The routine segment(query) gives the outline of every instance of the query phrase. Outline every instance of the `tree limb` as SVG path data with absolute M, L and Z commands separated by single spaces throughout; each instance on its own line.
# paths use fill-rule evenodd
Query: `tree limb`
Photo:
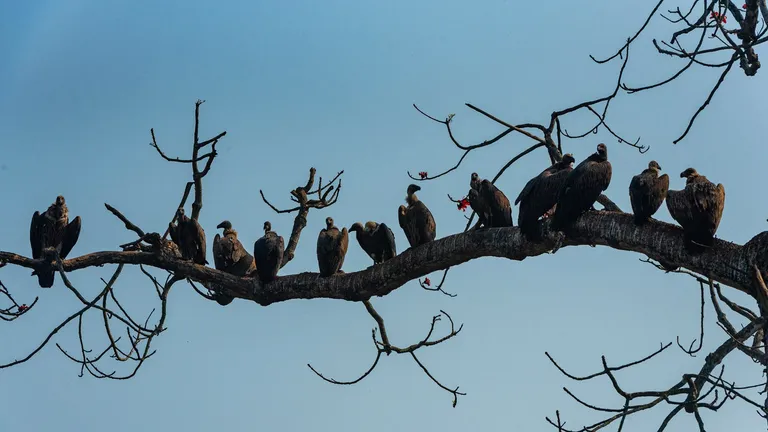
M 223 285 L 237 297 L 252 300 L 264 306 L 293 299 L 327 298 L 360 301 L 389 294 L 409 281 L 449 267 L 482 257 L 491 256 L 519 260 L 544 254 L 552 250 L 556 242 L 552 235 L 539 243 L 526 242 L 516 227 L 469 231 L 448 236 L 407 251 L 386 262 L 361 271 L 346 273 L 330 278 L 321 278 L 318 273 L 308 272 L 285 276 L 266 285 L 253 278 L 241 278 L 210 268 L 148 252 L 126 251 L 97 252 L 63 261 L 63 267 L 66 272 L 107 264 L 143 264 L 185 275 L 195 280 Z M 581 217 L 567 233 L 562 246 L 597 245 L 641 253 L 653 259 L 673 263 L 688 270 L 705 275 L 722 284 L 751 294 L 752 275 L 749 259 L 738 244 L 716 239 L 712 248 L 701 255 L 691 255 L 684 249 L 682 228 L 664 222 L 652 221 L 642 226 L 634 225 L 631 214 L 599 211 L 588 213 Z M 33 269 L 46 264 L 42 260 L 33 260 L 14 253 L 0 251 L 0 261 Z

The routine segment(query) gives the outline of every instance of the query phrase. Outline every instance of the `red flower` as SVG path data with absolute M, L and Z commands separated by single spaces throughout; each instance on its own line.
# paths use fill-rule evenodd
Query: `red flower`
M 742 5 L 742 9 L 747 9 L 747 4 L 746 3 Z
M 421 179 L 424 179 L 429 176 L 428 175 L 426 171 L 421 171 L 423 172 L 419 172 L 419 177 L 420 175 Z
M 424 283 L 426 286 L 430 286 L 431 282 L 429 278 L 425 278 Z
M 465 211 L 466 209 L 470 204 L 467 198 L 465 197 L 466 198 L 462 198 L 457 204 L 457 206 L 458 210 Z
M 20 313 L 25 311 L 30 308 L 25 304 L 23 304 L 19 306 L 18 309 Z
M 712 11 L 710 17 L 717 21 L 721 23 L 725 23 L 727 22 L 727 18 L 725 15 L 721 15 L 717 12 Z

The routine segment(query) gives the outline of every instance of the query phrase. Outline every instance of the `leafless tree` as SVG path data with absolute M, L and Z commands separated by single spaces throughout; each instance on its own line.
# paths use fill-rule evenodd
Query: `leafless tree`
M 445 311 L 433 317 L 424 338 L 409 345 L 396 345 L 388 338 L 384 319 L 371 304 L 374 297 L 386 295 L 415 279 L 425 289 L 452 296 L 443 289 L 449 268 L 479 257 L 503 257 L 518 261 L 550 252 L 559 247 L 599 245 L 643 255 L 646 262 L 666 272 L 657 262 L 673 263 L 680 267 L 673 272 L 688 274 L 701 290 L 701 335 L 688 346 L 676 342 L 683 355 L 695 356 L 703 349 L 705 301 L 708 297 L 724 335 L 718 348 L 706 355 L 699 369 L 691 371 L 665 388 L 629 392 L 620 385 L 619 372 L 670 353 L 671 341 L 638 361 L 614 367 L 603 356 L 600 369 L 586 376 L 574 375 L 547 353 L 554 367 L 569 379 L 581 382 L 605 377 L 623 403 L 615 407 L 597 406 L 564 389 L 577 403 L 606 416 L 595 424 L 568 429 L 558 410 L 548 421 L 556 430 L 598 430 L 613 424 L 621 431 L 628 417 L 653 408 L 669 410 L 659 429 L 663 431 L 672 418 L 688 413 L 703 432 L 702 411 L 716 411 L 729 401 L 751 404 L 760 415 L 768 419 L 768 380 L 763 375 L 768 364 L 765 348 L 765 327 L 768 320 L 768 232 L 760 233 L 744 246 L 718 239 L 710 250 L 700 255 L 691 255 L 684 249 L 681 228 L 656 220 L 640 227 L 604 194 L 598 200 L 603 210 L 584 214 L 562 239 L 547 229 L 541 242 L 527 242 L 516 227 L 472 230 L 473 212 L 469 217 L 464 231 L 409 250 L 386 262 L 364 270 L 323 278 L 311 271 L 281 277 L 265 285 L 256 278 L 236 276 L 156 252 L 158 232 L 145 231 L 111 205 L 104 204 L 137 238 L 116 250 L 95 252 L 67 259 L 31 259 L 16 253 L 0 250 L 0 267 L 11 265 L 37 270 L 51 267 L 59 273 L 62 283 L 82 304 L 26 356 L 0 365 L 5 369 L 27 361 L 44 349 L 59 331 L 77 319 L 80 348 L 72 353 L 57 344 L 63 355 L 80 366 L 80 373 L 108 379 L 130 379 L 154 353 L 154 338 L 164 332 L 169 291 L 174 284 L 184 281 L 209 301 L 216 290 L 264 306 L 293 299 L 329 298 L 362 303 L 377 325 L 372 331 L 375 358 L 371 366 L 356 378 L 345 381 L 329 378 L 309 364 L 318 377 L 332 384 L 351 385 L 361 381 L 375 369 L 384 354 L 407 354 L 434 383 L 452 396 L 453 407 L 463 393 L 434 376 L 417 356 L 417 351 L 455 338 L 462 330 Z M 532 139 L 532 145 L 503 164 L 493 179 L 494 183 L 518 160 L 543 148 L 550 162 L 560 159 L 568 140 L 582 139 L 603 128 L 623 144 L 647 152 L 639 139 L 628 141 L 608 126 L 606 118 L 612 100 L 623 92 L 631 94 L 669 85 L 693 66 L 721 69 L 719 77 L 675 143 L 685 138 L 736 62 L 747 76 L 755 75 L 760 67 L 755 47 L 765 42 L 768 11 L 765 0 L 747 0 L 742 6 L 729 1 L 692 0 L 686 7 L 662 12 L 663 0 L 658 2 L 637 31 L 610 57 L 592 60 L 600 64 L 620 61 L 619 75 L 607 95 L 554 111 L 544 123 L 511 124 L 469 103 L 465 106 L 503 126 L 503 132 L 476 144 L 461 144 L 453 134 L 453 113 L 440 120 L 414 105 L 420 114 L 445 127 L 450 140 L 461 152 L 456 164 L 435 175 L 407 173 L 415 181 L 429 181 L 455 172 L 470 152 L 490 146 L 514 132 Z M 652 19 L 661 17 L 678 27 L 668 42 L 652 41 L 658 52 L 683 60 L 679 71 L 664 81 L 633 87 L 623 83 L 624 71 L 630 66 L 630 51 Z M 332 206 L 340 198 L 342 170 L 325 183 L 312 167 L 306 181 L 289 191 L 293 207 L 280 210 L 260 191 L 263 202 L 278 214 L 296 214 L 282 265 L 291 262 L 311 210 Z M 191 165 L 192 179 L 184 187 L 179 207 L 185 207 L 192 193 L 191 218 L 196 220 L 203 208 L 203 182 L 217 156 L 216 146 L 226 135 L 226 131 L 203 141 L 198 136 L 202 100 L 195 104 L 194 139 L 189 159 L 167 156 L 151 130 L 151 145 L 167 162 Z M 156 291 L 158 304 L 143 320 L 125 310 L 112 288 L 126 265 L 139 267 Z M 114 266 L 114 273 L 96 297 L 85 298 L 66 276 L 73 271 L 104 265 Z M 733 353 L 745 355 L 756 363 L 755 384 L 737 385 L 726 378 L 722 362 Z M 0 282 L 0 297 L 6 300 L 0 311 L 3 322 L 32 315 L 38 298 L 28 305 L 17 303 L 11 288 Z M 97 313 L 103 325 L 106 345 L 95 351 L 85 345 L 83 319 L 86 313 Z M 569 114 L 586 110 L 594 115 L 596 125 L 582 133 L 569 133 L 564 125 Z M 722 287 L 743 291 L 756 301 L 752 307 L 735 303 L 728 298 Z M 114 360 L 132 365 L 123 375 L 104 368 Z M 434 335 L 443 316 L 451 327 L 441 336 Z M 425 277 L 435 271 L 444 271 L 437 285 Z M 462 206 L 463 198 L 447 197 Z M 156 275 L 157 269 L 165 272 L 164 278 Z M 687 38 L 693 39 L 692 45 L 684 45 Z

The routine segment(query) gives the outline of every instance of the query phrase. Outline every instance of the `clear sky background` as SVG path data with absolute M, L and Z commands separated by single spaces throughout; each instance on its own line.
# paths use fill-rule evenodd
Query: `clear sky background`
M 278 206 L 290 206 L 289 190 L 304 182 L 310 165 L 327 178 L 345 169 L 342 196 L 332 209 L 313 211 L 293 261 L 281 273 L 316 271 L 315 241 L 327 215 L 348 228 L 355 221 L 378 220 L 394 227 L 399 252 L 408 244 L 395 218 L 409 182 L 405 171 L 436 173 L 454 164 L 461 152 L 450 143 L 443 127 L 417 114 L 412 102 L 440 119 L 453 112 L 457 137 L 466 144 L 488 139 L 504 129 L 462 106 L 468 101 L 510 122 L 547 122 L 551 111 L 611 92 L 619 64 L 595 66 L 587 55 L 608 56 L 641 24 L 652 5 L 642 1 L 547 2 L 540 5 L 498 0 L 483 2 L 221 1 L 112 2 L 73 0 L 2 3 L 0 7 L 0 198 L 0 249 L 29 255 L 28 230 L 31 213 L 48 207 L 58 194 L 66 196 L 71 216 L 83 217 L 83 230 L 72 256 L 116 247 L 135 238 L 102 205 L 108 201 L 147 231 L 163 231 L 191 174 L 189 166 L 164 162 L 149 145 L 152 126 L 166 153 L 189 157 L 195 99 L 203 98 L 201 136 L 228 131 L 206 185 L 201 222 L 211 243 L 219 221 L 230 219 L 250 249 L 266 219 L 287 239 L 294 217 L 274 214 L 259 198 L 259 188 Z M 575 384 L 557 372 L 544 355 L 546 350 L 577 375 L 599 370 L 601 353 L 613 364 L 636 360 L 679 335 L 685 344 L 698 335 L 699 286 L 685 275 L 666 275 L 639 261 L 640 255 L 603 248 L 578 247 L 518 262 L 485 257 L 451 270 L 446 287 L 456 299 L 422 290 L 415 281 L 373 302 L 384 317 L 393 343 L 406 345 L 423 338 L 432 316 L 445 308 L 465 329 L 451 342 L 420 353 L 420 358 L 443 383 L 468 392 L 453 409 L 450 395 L 436 387 L 407 356 L 384 358 L 376 371 L 358 386 L 338 387 L 319 380 L 306 363 L 337 379 L 352 379 L 367 369 L 375 354 L 369 335 L 374 323 L 361 304 L 329 300 L 290 301 L 265 308 L 240 300 L 225 308 L 201 298 L 182 283 L 173 288 L 166 331 L 153 342 L 158 352 L 131 381 L 111 381 L 77 376 L 79 369 L 52 345 L 24 365 L 0 371 L 2 430 L 156 431 L 165 430 L 477 431 L 550 430 L 543 418 L 559 409 L 572 428 L 600 418 L 565 395 L 563 385 L 588 401 L 618 408 L 622 403 L 607 380 Z M 602 133 L 566 145 L 579 161 L 591 154 L 598 142 L 606 141 L 615 173 L 607 194 L 627 211 L 629 179 L 655 158 L 670 176 L 672 188 L 683 187 L 678 174 L 690 165 L 727 188 L 727 203 L 718 236 L 742 244 L 767 227 L 768 201 L 761 199 L 766 153 L 754 135 L 764 115 L 765 71 L 750 79 L 735 69 L 685 142 L 671 145 L 720 72 L 693 68 L 676 85 L 615 100 L 609 119 L 612 128 L 653 147 L 645 156 Z M 0 363 L 24 356 L 79 304 L 57 278 L 53 289 L 41 291 L 29 270 L 5 267 L 0 276 L 23 303 L 40 296 L 39 305 L 23 319 L 0 325 Z M 466 219 L 446 197 L 466 194 L 471 171 L 488 177 L 532 141 L 514 133 L 489 149 L 471 154 L 454 174 L 423 184 L 420 196 L 436 216 L 438 238 L 461 231 Z M 704 352 L 693 360 L 675 348 L 647 365 L 619 376 L 627 391 L 662 389 L 699 368 L 706 352 L 724 341 L 708 301 Z M 654 53 L 650 38 L 668 39 L 675 27 L 657 17 L 632 54 L 625 82 L 638 86 L 669 75 L 682 62 Z M 154 290 L 137 268 L 126 269 L 115 292 L 137 316 L 145 316 L 154 305 Z M 704 412 L 710 430 L 752 430 L 765 425 L 750 406 L 731 401 L 717 414 Z M 522 159 L 497 184 L 513 200 L 527 180 L 549 164 L 543 149 Z M 87 296 L 95 296 L 114 266 L 71 273 L 71 279 Z M 760 381 L 761 369 L 737 354 L 727 362 L 727 376 L 744 385 Z M 669 407 L 632 419 L 627 430 L 655 430 Z M 352 239 L 344 270 L 353 271 L 370 266 L 370 260 Z M 564 119 L 566 129 L 579 134 L 594 124 L 588 114 Z M 105 341 L 94 311 L 86 337 L 99 352 Z M 71 325 L 55 340 L 76 353 L 76 325 Z M 696 426 L 693 417 L 680 415 L 669 430 L 686 431 Z M 656 216 L 671 221 L 665 207 Z M 105 370 L 128 366 L 112 362 Z

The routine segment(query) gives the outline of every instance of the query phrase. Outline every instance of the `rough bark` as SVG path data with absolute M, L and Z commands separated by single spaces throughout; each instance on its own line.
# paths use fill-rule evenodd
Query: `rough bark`
M 556 243 L 555 235 L 549 235 L 541 243 L 532 243 L 525 240 L 517 227 L 477 230 L 451 235 L 413 249 L 409 249 L 392 259 L 364 270 L 323 278 L 317 273 L 307 272 L 280 277 L 276 282 L 262 284 L 255 278 L 239 278 L 211 268 L 184 261 L 170 259 L 147 252 L 97 252 L 66 260 L 62 263 L 66 272 L 107 264 L 143 264 L 184 274 L 193 279 L 225 286 L 237 297 L 254 301 L 262 306 L 293 299 L 325 298 L 358 301 L 389 294 L 409 281 L 452 266 L 485 256 L 502 257 L 518 261 L 543 254 L 552 250 Z M 684 249 L 682 231 L 679 227 L 659 221 L 652 221 L 642 226 L 633 225 L 631 214 L 603 211 L 596 211 L 582 216 L 567 233 L 561 246 L 597 245 L 641 253 L 653 259 L 673 263 L 727 286 L 749 293 L 751 281 L 750 262 L 755 257 L 747 257 L 742 246 L 726 241 L 716 239 L 713 248 L 700 255 L 691 255 Z M 46 263 L 11 253 L 0 252 L 0 260 L 25 267 L 36 268 Z

